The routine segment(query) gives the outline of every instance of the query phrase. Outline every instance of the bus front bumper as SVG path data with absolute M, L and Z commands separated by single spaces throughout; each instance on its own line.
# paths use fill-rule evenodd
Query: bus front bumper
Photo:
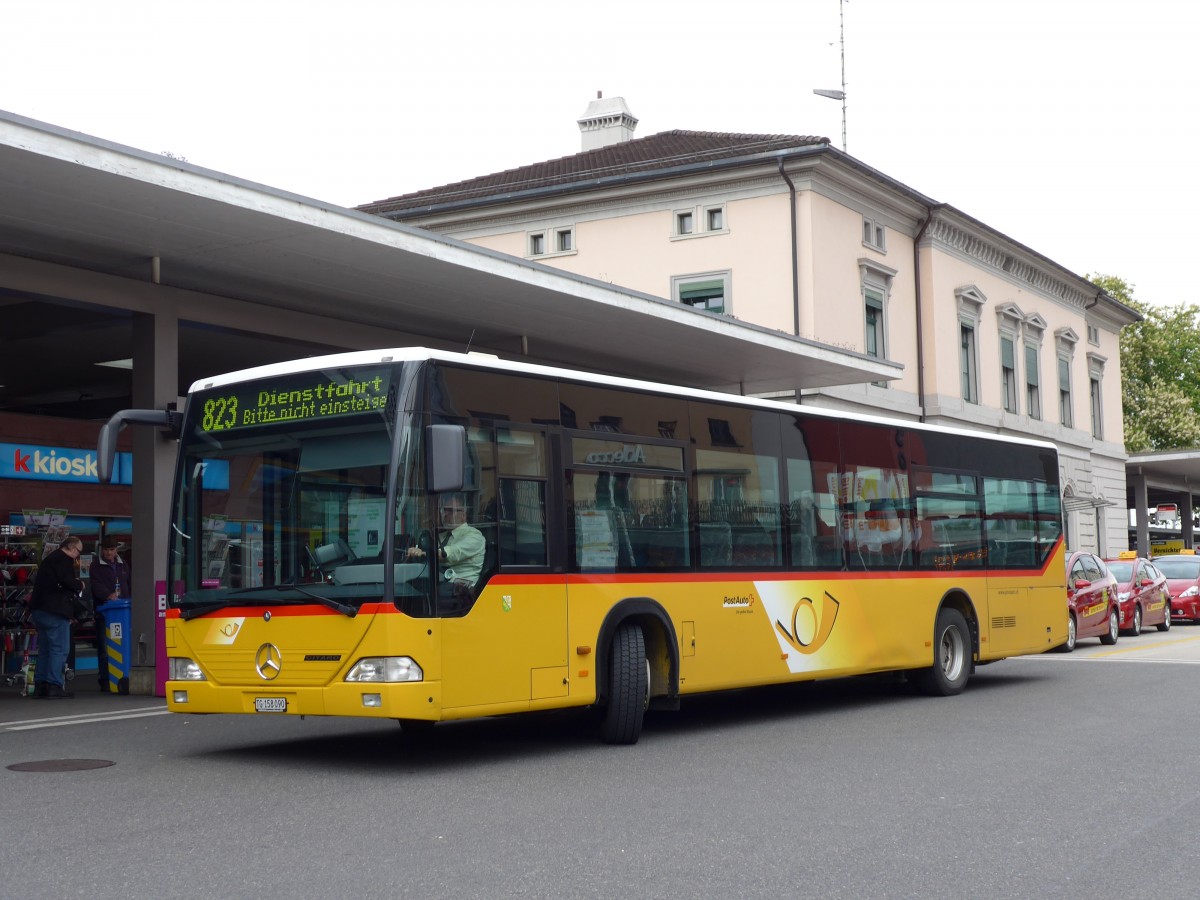
M 441 713 L 440 684 L 436 682 L 384 683 L 345 682 L 321 686 L 226 686 L 207 681 L 167 681 L 165 690 L 168 709 L 173 712 L 188 714 L 237 714 L 343 716 L 438 721 Z

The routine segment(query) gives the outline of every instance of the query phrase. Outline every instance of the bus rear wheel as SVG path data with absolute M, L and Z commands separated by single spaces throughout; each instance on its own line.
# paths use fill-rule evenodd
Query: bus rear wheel
M 612 744 L 635 744 L 640 736 L 648 699 L 649 675 L 643 632 L 637 624 L 627 623 L 618 627 L 610 648 L 607 699 L 600 730 L 602 741 Z
M 934 632 L 934 661 L 930 668 L 916 671 L 913 681 L 921 692 L 930 696 L 952 696 L 962 692 L 969 678 L 971 667 L 971 644 L 969 631 L 965 617 L 956 609 L 944 608 L 938 612 Z

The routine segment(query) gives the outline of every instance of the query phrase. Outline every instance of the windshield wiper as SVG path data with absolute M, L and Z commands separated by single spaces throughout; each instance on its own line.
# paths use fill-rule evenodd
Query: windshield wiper
M 308 590 L 295 582 L 272 585 L 267 585 L 238 589 L 230 592 L 227 597 L 233 598 L 245 595 L 276 591 L 294 591 L 319 602 L 349 617 L 355 617 L 358 611 L 357 607 L 351 606 L 329 597 Z
M 259 586 L 239 589 L 229 592 L 223 600 L 199 606 L 186 608 L 180 614 L 182 619 L 187 620 L 236 604 L 236 599 L 248 595 L 268 592 L 295 591 L 351 618 L 357 616 L 358 608 L 308 590 L 295 583 Z
M 226 607 L 234 604 L 224 601 L 220 601 L 192 607 L 188 607 L 181 609 L 180 618 L 184 620 L 189 620 Z

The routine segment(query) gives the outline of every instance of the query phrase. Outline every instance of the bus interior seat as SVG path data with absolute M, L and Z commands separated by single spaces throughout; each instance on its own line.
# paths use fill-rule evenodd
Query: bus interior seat
M 718 567 L 731 565 L 733 556 L 732 533 L 730 524 L 722 522 L 700 522 L 699 527 L 699 532 L 701 563 L 702 567 Z
M 778 546 L 771 534 L 757 526 L 739 529 L 733 538 L 733 565 L 740 567 L 767 566 L 775 566 L 779 562 Z

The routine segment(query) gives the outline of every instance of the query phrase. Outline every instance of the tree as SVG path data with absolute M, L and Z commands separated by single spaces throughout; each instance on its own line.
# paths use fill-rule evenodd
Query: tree
M 1200 308 L 1192 304 L 1157 306 L 1142 303 L 1134 298 L 1134 285 L 1116 276 L 1093 274 L 1088 278 L 1111 296 L 1140 313 L 1144 319 L 1121 330 L 1120 344 L 1125 446 L 1129 452 L 1198 447 L 1200 443 Z

